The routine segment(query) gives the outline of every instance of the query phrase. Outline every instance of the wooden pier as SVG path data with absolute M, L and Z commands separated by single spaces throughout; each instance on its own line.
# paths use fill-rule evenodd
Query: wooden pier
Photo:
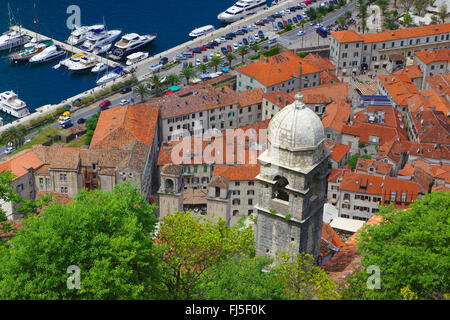
M 69 53 L 74 54 L 84 52 L 84 50 L 66 43 L 57 40 L 38 33 L 38 37 L 41 41 L 44 40 L 52 40 L 54 44 L 58 45 Z M 91 52 L 86 52 L 90 55 L 96 56 L 97 62 L 101 62 L 108 65 L 108 66 L 113 67 L 122 66 L 120 63 L 113 61 L 103 57 L 98 56 Z M 33 38 L 36 37 L 36 32 L 27 29 L 22 27 L 20 27 L 20 29 L 26 33 L 29 36 Z M 12 26 L 11 29 L 18 31 L 19 27 L 17 26 Z

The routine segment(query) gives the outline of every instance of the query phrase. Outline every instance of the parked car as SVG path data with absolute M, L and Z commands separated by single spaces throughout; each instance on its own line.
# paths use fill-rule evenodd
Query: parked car
M 121 95 L 122 94 L 124 94 L 132 91 L 131 87 L 126 87 L 120 90 Z
M 111 104 L 110 100 L 104 100 L 103 102 L 99 104 L 100 109 L 101 108 L 105 108 L 111 105 Z
M 260 20 L 256 22 L 256 25 L 260 26 L 264 26 L 265 24 L 264 20 Z
M 249 43 L 247 39 L 248 38 L 243 38 L 243 40 L 242 40 L 245 46 L 246 44 L 246 46 L 249 45 Z
M 159 71 L 161 67 L 161 65 L 159 64 L 154 64 L 150 66 L 149 69 L 150 71 L 155 72 Z
M 201 64 L 201 60 L 197 58 L 195 62 L 195 65 L 198 66 Z
M 221 47 L 221 50 L 223 54 L 226 54 L 228 51 L 226 47 Z
M 175 56 L 175 60 L 185 60 L 188 58 L 184 55 L 182 54 L 178 54 L 180 55 Z
M 259 41 L 259 37 L 258 34 L 254 34 L 253 36 L 254 36 L 255 41 Z
M 73 126 L 73 123 L 71 121 L 67 121 L 69 122 L 66 122 L 60 126 L 64 129 L 66 129 Z
M 298 23 L 298 19 L 295 17 L 292 18 L 292 19 L 294 23 Z
M 277 25 L 279 29 L 284 29 L 284 26 L 282 22 L 278 22 Z
M 302 36 L 306 33 L 305 32 L 301 30 L 297 32 L 297 33 L 298 36 Z
M 85 123 L 86 119 L 84 118 L 79 118 L 77 121 L 78 124 L 82 124 Z
M 208 58 L 207 55 L 204 55 L 203 57 L 203 61 L 204 63 L 208 62 Z
M 301 18 L 303 17 L 299 14 L 297 14 L 296 18 L 299 20 L 303 19 Z
M 258 35 L 260 39 L 264 39 L 265 37 L 264 38 L 264 33 L 260 30 L 258 33 Z
M 245 33 L 240 29 L 236 31 L 235 34 L 239 35 L 243 35 Z
M 202 52 L 207 50 L 208 49 L 204 46 L 200 46 L 200 49 Z
M 274 22 L 275 20 L 276 19 L 272 16 L 268 16 L 265 20 L 268 22 Z
M 250 35 L 249 34 L 248 39 L 250 43 L 256 42 L 255 41 L 252 35 Z
M 125 99 L 123 99 L 120 101 L 120 105 L 123 105 L 121 106 L 126 105 L 130 103 L 129 100 Z
M 168 63 L 168 58 L 166 57 L 162 57 L 159 62 L 160 65 L 164 65 Z
M 275 25 L 273 25 L 273 31 L 277 32 L 278 31 L 278 27 Z
M 292 19 L 288 18 L 290 19 L 287 20 L 289 25 L 292 25 L 293 23 Z
M 243 42 L 241 41 L 239 41 L 238 44 L 239 47 L 243 46 Z
M 6 148 L 4 152 L 5 154 L 9 154 L 13 152 L 14 150 L 15 152 L 15 148 L 11 146 L 10 146 Z
M 227 51 L 230 52 L 232 51 L 232 49 L 231 45 L 227 45 Z
M 273 38 L 269 39 L 267 43 L 270 44 L 276 43 L 277 41 L 277 39 L 276 38 Z
M 200 47 L 196 47 L 196 48 L 191 49 L 193 53 L 201 53 L 201 51 L 202 51 Z
M 237 50 L 239 47 L 237 43 L 233 43 L 233 50 Z

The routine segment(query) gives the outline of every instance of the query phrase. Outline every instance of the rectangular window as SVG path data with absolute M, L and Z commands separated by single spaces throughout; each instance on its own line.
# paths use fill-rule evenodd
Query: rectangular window
M 203 167 L 203 172 L 206 173 L 208 168 L 206 165 L 204 166 Z
M 66 187 L 60 187 L 60 192 L 64 194 L 68 194 L 68 187 L 64 186 Z
M 59 177 L 60 181 L 67 181 L 67 174 L 60 174 Z

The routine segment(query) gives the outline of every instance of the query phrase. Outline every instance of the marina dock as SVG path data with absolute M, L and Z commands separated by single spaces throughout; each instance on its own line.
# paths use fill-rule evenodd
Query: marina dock
M 66 43 L 57 40 L 38 33 L 38 38 L 41 40 L 51 40 L 55 44 L 66 50 L 69 54 L 76 54 L 79 53 L 84 52 L 84 50 Z M 87 52 L 91 55 L 96 56 L 97 62 L 100 62 L 100 58 L 102 63 L 106 64 L 111 67 L 114 67 L 121 66 L 121 64 L 117 62 L 107 59 L 108 58 L 98 56 L 91 52 Z M 20 27 L 20 29 L 26 33 L 29 36 L 33 38 L 36 37 L 36 32 L 27 29 L 22 27 Z M 12 26 L 11 29 L 16 30 L 20 30 L 18 26 Z M 69 55 L 67 56 L 70 57 Z

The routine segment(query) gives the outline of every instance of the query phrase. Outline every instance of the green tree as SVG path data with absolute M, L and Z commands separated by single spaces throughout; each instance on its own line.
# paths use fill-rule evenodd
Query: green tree
M 426 7 L 426 2 L 423 0 L 415 0 L 414 3 L 414 7 L 417 9 L 419 17 L 420 16 L 422 16 L 423 11 Z
M 272 260 L 266 257 L 257 256 L 257 257 L 232 258 L 224 261 L 212 269 L 208 276 L 200 283 L 198 296 L 195 299 L 220 300 L 262 300 L 283 299 L 283 285 L 277 276 L 275 271 L 263 272 L 263 269 L 268 267 Z
M 242 46 L 237 49 L 237 53 L 241 56 L 242 60 L 242 64 L 244 64 L 244 59 L 246 54 L 248 54 L 249 50 L 247 46 Z
M 202 63 L 201 64 L 197 66 L 197 70 L 202 74 L 205 74 L 206 73 L 208 68 L 206 64 Z
M 150 299 L 158 297 L 157 288 L 160 274 L 159 263 L 162 254 L 153 245 L 153 240 L 150 236 L 154 230 L 156 219 L 153 213 L 155 207 L 148 204 L 139 191 L 128 183 L 117 185 L 113 192 L 90 191 L 82 190 L 69 204 L 51 204 L 41 211 L 40 218 L 33 214 L 21 222 L 25 226 L 9 241 L 11 245 L 5 248 L 0 261 L 0 299 Z M 77 265 L 81 272 L 80 290 L 68 290 L 68 266 Z
M 411 26 L 413 23 L 413 21 L 411 16 L 408 11 L 404 16 L 403 19 L 403 24 L 406 26 Z
M 167 80 L 169 84 L 174 85 L 178 85 L 176 84 L 180 83 L 180 77 L 176 74 L 172 73 L 167 76 Z
M 450 263 L 450 235 L 449 220 L 450 194 L 443 192 L 434 192 L 424 196 L 422 200 L 418 200 L 411 205 L 409 210 L 397 210 L 391 205 L 381 208 L 378 214 L 382 215 L 382 220 L 379 225 L 366 226 L 359 234 L 358 249 L 362 256 L 361 262 L 365 269 L 369 266 L 374 265 L 380 268 L 381 289 L 372 290 L 364 289 L 364 295 L 370 299 L 403 299 L 405 292 L 405 287 L 419 299 L 445 299 L 445 295 L 450 292 L 448 277 L 448 270 Z M 366 286 L 366 280 L 353 282 L 349 290 L 362 290 L 359 288 Z
M 315 20 L 315 19 L 317 15 L 317 10 L 310 6 L 306 12 L 306 13 L 310 20 Z
M 204 275 L 216 265 L 233 256 L 248 255 L 254 252 L 253 243 L 253 234 L 251 228 L 242 230 L 228 227 L 222 218 L 216 224 L 201 217 L 194 217 L 189 213 L 178 212 L 166 216 L 160 227 L 158 238 L 161 247 L 166 250 L 162 264 L 162 269 L 164 270 L 163 283 L 169 299 L 191 299 L 197 294 L 199 285 Z
M 149 80 L 147 84 L 151 89 L 151 87 L 155 88 L 156 94 L 158 96 L 160 95 L 162 84 L 160 76 L 157 74 L 153 74 Z
M 438 15 L 444 25 L 445 22 L 445 20 L 447 13 L 447 6 L 444 2 L 440 7 L 439 5 L 438 11 Z
M 340 299 L 340 295 L 337 290 L 337 284 L 330 280 L 328 276 L 324 270 L 314 265 L 313 256 L 305 253 L 293 254 L 289 252 L 282 252 L 278 258 L 280 263 L 273 270 L 277 272 L 278 278 L 283 284 L 284 290 L 283 294 L 285 298 L 296 300 L 309 300 L 313 299 L 328 300 Z
M 357 162 L 358 158 L 372 159 L 371 158 L 371 156 L 365 155 L 361 155 L 358 154 L 354 155 L 348 160 L 346 164 L 350 165 L 353 168 L 351 169 L 355 169 L 356 167 Z
M 232 52 L 228 52 L 225 54 L 225 58 L 228 60 L 230 68 L 232 68 L 232 61 L 236 59 L 236 58 Z
M 304 27 L 307 22 L 306 19 L 302 19 L 301 18 L 300 23 L 302 30 L 302 35 L 303 33 L 302 40 L 302 49 L 304 46 Z
M 251 43 L 249 47 L 253 52 L 254 50 L 255 56 L 257 53 L 260 49 L 261 48 L 259 44 L 255 42 L 253 43 Z
M 352 16 L 352 12 L 347 10 L 348 11 L 345 11 L 343 15 L 346 20 L 348 21 Z
M 92 138 L 98 122 L 100 115 L 100 111 L 98 111 L 98 112 L 88 119 L 86 121 L 86 133 L 84 145 L 90 145 Z
M 431 23 L 432 25 L 436 25 L 438 23 L 438 19 L 437 16 L 433 15 L 432 15 L 430 19 L 431 19 Z
M 211 68 L 215 68 L 215 72 L 217 72 L 217 69 L 221 62 L 221 59 L 219 57 L 215 56 L 211 58 L 209 62 L 209 65 Z
M 24 143 L 25 139 L 25 136 L 23 131 L 14 126 L 12 126 L 5 131 L 2 136 L 3 143 L 11 143 L 14 148 L 17 149 L 21 147 Z
M 150 94 L 150 91 L 147 85 L 143 84 L 140 84 L 134 88 L 133 91 L 134 93 L 138 94 L 141 98 L 141 103 L 144 102 L 144 98 Z
M 195 72 L 193 68 L 189 66 L 187 67 L 182 69 L 180 75 L 180 76 L 185 78 L 187 83 L 188 86 L 189 84 L 189 80 L 195 76 Z
M 413 5 L 414 1 L 415 0 L 398 0 L 400 1 L 400 5 L 401 5 L 405 13 L 409 12 L 409 11 Z
M 322 22 L 323 20 L 322 16 L 320 15 L 318 15 L 316 19 L 316 20 L 318 24 Z M 319 47 L 320 37 L 319 33 L 318 32 L 317 34 L 318 44 L 317 44 Z
M 338 24 L 341 29 L 345 29 L 344 28 L 347 24 L 347 22 L 345 18 L 346 17 L 341 16 L 340 15 L 337 19 Z

